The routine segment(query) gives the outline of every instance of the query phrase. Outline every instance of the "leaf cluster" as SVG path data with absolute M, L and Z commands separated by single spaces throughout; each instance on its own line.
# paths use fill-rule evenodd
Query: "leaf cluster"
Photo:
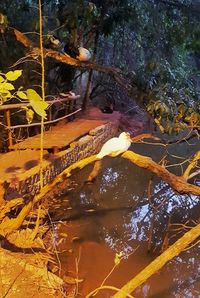
M 181 131 L 187 128 L 195 128 L 199 129 L 200 127 L 200 114 L 196 112 L 195 112 L 193 108 L 189 108 L 183 103 L 178 104 L 174 101 L 171 101 L 167 103 L 160 100 L 151 100 L 147 106 L 147 110 L 154 118 L 155 123 L 157 124 L 159 128 L 162 133 L 174 134 L 178 134 Z
M 48 108 L 48 104 L 44 101 L 42 99 L 38 93 L 33 89 L 31 89 L 23 90 L 23 87 L 16 89 L 13 83 L 11 82 L 15 82 L 22 74 L 22 70 L 17 70 L 13 71 L 10 71 L 4 74 L 5 73 L 0 73 L 0 105 L 1 105 L 10 100 L 13 98 L 16 98 L 21 101 L 28 101 L 30 106 L 31 106 L 31 109 L 25 106 L 24 108 L 26 112 L 26 118 L 29 124 L 30 123 L 32 122 L 34 116 L 34 112 L 40 116 L 44 118 L 46 118 L 46 109 Z

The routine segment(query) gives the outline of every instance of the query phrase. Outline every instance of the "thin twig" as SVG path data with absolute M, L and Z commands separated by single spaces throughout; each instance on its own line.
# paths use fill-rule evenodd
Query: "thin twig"
M 80 107 L 79 109 L 71 113 L 59 118 L 55 119 L 56 120 L 46 121 L 45 120 L 44 125 L 55 123 L 59 121 L 67 118 L 81 111 L 82 110 Z M 19 125 L 12 126 L 8 129 L 13 129 L 25 127 L 27 128 L 28 127 L 39 126 L 42 124 L 39 122 L 34 123 L 21 125 Z

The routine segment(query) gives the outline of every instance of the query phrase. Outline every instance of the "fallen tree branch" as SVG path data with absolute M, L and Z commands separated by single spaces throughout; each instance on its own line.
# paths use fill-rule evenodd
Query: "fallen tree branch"
M 92 156 L 76 162 L 69 167 L 65 170 L 59 175 L 57 177 L 53 182 L 45 186 L 38 195 L 35 196 L 34 199 L 25 206 L 23 208 L 17 217 L 13 219 L 6 217 L 0 225 L 0 235 L 4 236 L 19 228 L 22 224 L 24 220 L 31 210 L 35 203 L 39 202 L 43 197 L 45 195 L 54 187 L 60 182 L 66 178 L 71 176 L 74 170 L 79 169 L 79 170 L 99 159 L 97 159 L 96 155 Z M 181 194 L 190 193 L 196 195 L 200 195 L 200 187 L 191 184 L 186 182 L 186 181 L 183 177 L 177 176 L 171 173 L 162 166 L 153 161 L 150 157 L 143 156 L 135 153 L 131 151 L 127 151 L 121 156 L 126 159 L 138 166 L 146 169 L 150 171 L 155 174 L 166 182 L 176 191 Z
M 147 133 L 143 134 L 140 134 L 133 137 L 132 136 L 132 141 L 134 142 L 138 142 L 142 140 L 147 138 L 147 139 L 151 138 L 149 139 L 153 139 L 157 141 L 160 141 L 161 139 L 151 134 Z
M 8 213 L 14 208 L 15 208 L 20 205 L 23 204 L 23 199 L 21 198 L 18 198 L 14 199 L 8 202 L 5 202 L 7 203 L 3 205 L 0 209 L 0 221 L 3 220 L 3 219 L 7 213 Z
M 122 157 L 127 159 L 132 162 L 138 166 L 146 169 L 150 171 L 155 174 L 170 185 L 174 190 L 181 194 L 190 193 L 196 195 L 200 195 L 200 187 L 186 182 L 186 181 L 183 177 L 174 175 L 175 174 L 171 173 L 166 169 L 162 166 L 153 161 L 150 157 L 143 156 L 135 153 L 131 151 L 126 151 L 122 156 Z
M 10 219 L 7 215 L 0 224 L 0 235 L 5 236 L 20 228 L 20 227 L 25 219 L 29 214 L 35 204 L 41 200 L 50 190 L 67 177 L 69 177 L 73 174 L 73 170 L 79 168 L 77 169 L 81 169 L 84 167 L 88 164 L 94 162 L 96 159 L 96 155 L 90 157 L 83 160 L 81 160 L 70 166 L 54 179 L 54 181 L 47 185 L 42 188 L 39 194 L 34 197 L 34 199 L 24 206 L 16 218 L 14 218 Z
M 135 289 L 141 285 L 150 277 L 163 267 L 166 263 L 178 255 L 190 244 L 196 239 L 200 236 L 200 224 L 199 224 L 193 228 L 189 231 L 184 234 L 183 236 L 167 249 L 159 256 L 131 280 L 125 285 L 120 289 L 124 292 L 119 292 L 112 297 L 115 298 L 123 298 L 127 297 L 125 293 L 129 293 L 128 294 L 132 293 Z
M 23 223 L 23 222 L 27 215 L 28 216 L 33 206 L 33 201 L 30 201 L 28 204 L 23 207 L 19 214 L 16 218 L 10 219 L 9 217 L 5 217 L 1 224 L 0 225 L 0 235 L 4 236 L 4 237 L 14 231 L 20 228 Z

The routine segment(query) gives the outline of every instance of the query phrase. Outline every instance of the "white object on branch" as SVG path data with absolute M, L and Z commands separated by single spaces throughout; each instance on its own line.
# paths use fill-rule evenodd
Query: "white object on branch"
M 119 155 L 128 150 L 132 142 L 132 140 L 129 133 L 125 132 L 123 132 L 117 137 L 112 138 L 105 143 L 102 147 L 100 151 L 97 155 L 97 158 L 101 159 L 105 156 L 108 156 L 115 157 Z
M 90 51 L 85 48 L 81 47 L 78 48 L 79 52 L 79 56 L 77 58 L 78 60 L 83 61 L 85 62 L 90 60 L 91 59 L 91 55 Z

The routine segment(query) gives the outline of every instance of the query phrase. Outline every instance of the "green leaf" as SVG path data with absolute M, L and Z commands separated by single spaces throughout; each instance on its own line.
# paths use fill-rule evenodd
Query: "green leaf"
M 8 26 L 6 25 L 8 25 L 8 21 L 7 16 L 2 14 L 1 12 L 0 15 L 0 25 Z
M 27 96 L 30 103 L 35 112 L 42 117 L 46 119 L 47 114 L 46 113 L 45 111 L 49 105 L 44 101 L 42 99 L 38 93 L 35 90 L 31 89 L 27 89 Z
M 0 92 L 1 96 L 6 99 L 11 98 L 12 94 L 9 92 L 11 91 L 5 90 L 1 91 Z
M 17 91 L 17 96 L 22 99 L 28 99 L 26 93 L 22 91 Z
M 10 71 L 7 73 L 5 75 L 7 79 L 7 80 L 12 81 L 14 81 L 18 79 L 22 74 L 22 70 L 16 70 L 14 71 Z
M 26 118 L 29 125 L 32 121 L 34 116 L 34 111 L 31 109 L 27 109 L 26 112 Z
M 5 80 L 1 75 L 0 78 L 0 83 L 4 82 Z
M 158 101 L 156 103 L 155 101 L 154 108 L 155 106 L 155 111 L 158 111 L 161 107 L 161 103 L 162 102 Z
M 0 92 L 3 92 L 7 90 L 14 90 L 15 88 L 11 83 L 7 83 L 5 82 L 1 84 L 0 87 Z

